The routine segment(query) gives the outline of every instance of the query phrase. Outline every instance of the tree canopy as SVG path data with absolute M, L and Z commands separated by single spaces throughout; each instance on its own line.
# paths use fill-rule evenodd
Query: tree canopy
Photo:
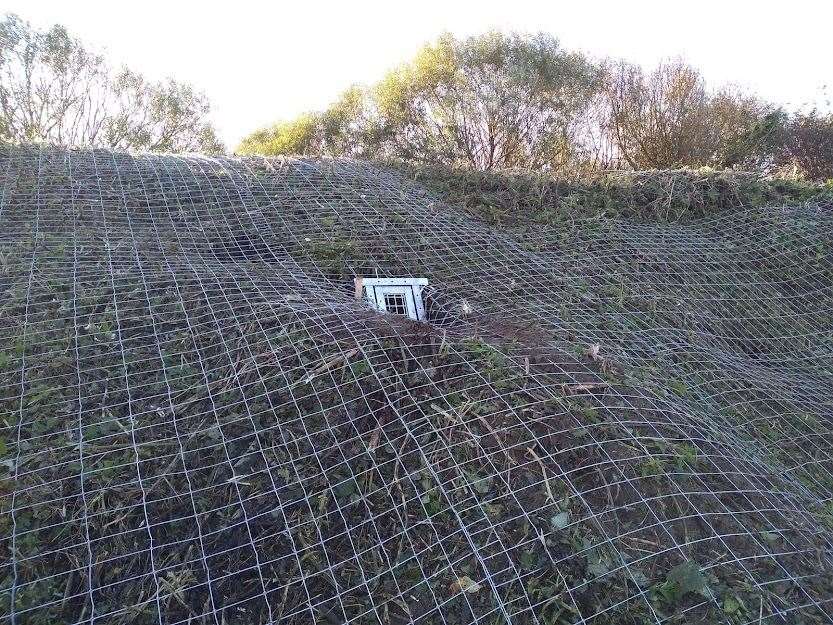
M 306 147 L 325 154 L 393 157 L 419 161 L 436 161 L 485 169 L 513 167 L 544 167 L 572 156 L 580 150 L 579 136 L 583 119 L 602 83 L 600 68 L 581 54 L 565 52 L 554 37 L 542 34 L 531 36 L 493 32 L 460 41 L 448 34 L 423 47 L 412 61 L 390 71 L 378 83 L 367 88 L 352 87 L 322 114 L 307 114 L 295 122 L 254 133 L 244 140 L 238 151 L 281 154 L 297 146 L 291 139 L 300 120 L 317 122 Z
M 277 123 L 272 127 L 259 130 L 246 137 L 241 143 L 237 150 L 240 154 L 268 154 L 272 155 L 287 154 L 306 154 L 320 152 L 321 148 L 320 126 L 321 114 L 307 113 L 291 121 Z
M 783 164 L 793 167 L 808 178 L 820 180 L 833 180 L 833 114 L 825 115 L 814 109 L 807 113 L 798 113 L 785 122 L 782 140 L 777 144 L 780 148 L 779 159 Z
M 36 30 L 16 16 L 8 14 L 0 24 L 0 140 L 16 143 L 45 142 L 68 146 L 81 145 L 168 152 L 199 151 L 213 153 L 224 150 L 214 128 L 207 119 L 210 107 L 207 98 L 187 84 L 172 80 L 154 82 L 127 68 L 112 70 L 101 55 L 91 51 L 59 24 L 45 31 Z
M 641 67 L 621 62 L 609 71 L 606 92 L 609 109 L 609 130 L 611 140 L 617 149 L 618 156 L 634 169 L 679 167 L 689 165 L 711 165 L 722 167 L 737 165 L 750 158 L 767 136 L 765 120 L 775 109 L 754 97 L 727 89 L 711 93 L 699 71 L 681 60 L 661 64 L 652 72 L 646 73 Z
M 492 32 L 459 42 L 448 34 L 424 47 L 413 61 L 389 73 L 373 90 L 383 144 L 391 154 L 415 160 L 437 160 L 484 169 L 515 167 L 541 168 L 553 160 L 561 160 L 576 148 L 576 132 L 593 96 L 600 84 L 600 70 L 581 54 L 563 52 L 556 39 L 548 35 L 524 36 Z
M 703 167 L 771 170 L 788 167 L 808 177 L 826 176 L 833 168 L 833 151 L 826 149 L 833 117 L 816 113 L 791 115 L 754 95 L 729 87 L 711 88 L 697 69 L 680 60 L 663 61 L 652 71 L 621 61 L 595 61 L 583 54 L 564 50 L 556 39 L 546 34 L 527 35 L 491 32 L 461 40 L 447 34 L 426 45 L 409 61 L 391 70 L 373 85 L 351 87 L 323 112 L 311 112 L 246 136 L 237 151 L 246 154 L 303 154 L 392 159 L 479 169 L 583 170 Z
M 350 86 L 324 111 L 311 111 L 251 133 L 237 146 L 237 153 L 271 155 L 294 154 L 401 160 L 483 170 L 512 169 L 551 171 L 703 167 L 782 171 L 816 180 L 833 177 L 833 114 L 816 111 L 789 113 L 749 93 L 727 87 L 712 89 L 697 69 L 680 60 L 663 61 L 652 71 L 623 61 L 599 61 L 579 52 L 566 50 L 552 35 L 491 32 L 462 39 L 446 34 L 423 46 L 411 60 L 390 70 L 375 84 Z M 211 121 L 209 99 L 189 84 L 172 79 L 156 82 L 129 68 L 112 68 L 101 54 L 91 50 L 59 24 L 41 32 L 10 13 L 0 23 L 0 141 L 100 147 L 149 151 L 220 153 L 224 148 Z

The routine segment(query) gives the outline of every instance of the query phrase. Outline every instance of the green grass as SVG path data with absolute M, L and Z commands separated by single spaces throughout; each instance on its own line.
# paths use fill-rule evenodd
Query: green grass
M 833 182 L 823 183 L 768 177 L 753 173 L 709 170 L 619 171 L 563 177 L 525 172 L 488 172 L 395 162 L 385 164 L 436 193 L 447 203 L 466 207 L 470 212 L 491 223 L 509 225 L 531 221 L 539 224 L 564 225 L 577 218 L 600 217 L 628 217 L 647 220 L 674 221 L 683 218 L 700 217 L 726 210 L 774 205 L 797 205 L 810 201 L 831 205 L 833 201 Z

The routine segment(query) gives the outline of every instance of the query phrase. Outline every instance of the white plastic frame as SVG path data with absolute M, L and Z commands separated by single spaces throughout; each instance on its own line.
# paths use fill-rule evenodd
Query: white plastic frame
M 356 298 L 364 297 L 369 304 L 381 312 L 389 312 L 386 307 L 384 296 L 388 294 L 399 294 L 404 295 L 408 317 L 415 320 L 425 321 L 425 311 L 422 299 L 422 289 L 428 285 L 428 278 L 401 277 L 385 278 L 378 278 L 356 277 L 355 282 L 355 290 Z

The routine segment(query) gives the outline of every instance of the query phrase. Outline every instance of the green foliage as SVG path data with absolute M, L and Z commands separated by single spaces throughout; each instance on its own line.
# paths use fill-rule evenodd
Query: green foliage
M 766 167 L 766 161 L 777 147 L 782 139 L 783 127 L 787 116 L 783 110 L 779 109 L 758 116 L 750 116 L 744 127 L 738 128 L 733 136 L 728 137 L 721 147 L 721 151 L 714 159 L 718 164 L 724 167 L 731 167 L 740 166 L 752 169 L 760 169 Z
M 657 587 L 657 592 L 662 599 L 673 605 L 677 604 L 689 593 L 704 593 L 707 589 L 707 581 L 701 572 L 700 568 L 695 562 L 687 561 L 672 568 L 667 575 L 666 580 Z
M 833 203 L 833 186 L 732 171 L 715 171 L 710 169 L 630 172 L 624 171 L 589 174 L 578 177 L 555 176 L 528 172 L 485 172 L 434 165 L 417 165 L 401 161 L 393 161 L 386 164 L 429 188 L 449 204 L 460 205 L 490 223 L 509 225 L 520 223 L 564 224 L 578 217 L 618 216 L 665 221 L 674 221 L 684 217 L 700 217 L 720 211 L 768 205 L 798 204 L 809 201 Z
M 697 448 L 692 445 L 687 443 L 684 443 L 677 446 L 677 468 L 681 470 L 689 470 L 696 468 L 698 460 L 698 453 Z
M 563 51 L 555 38 L 544 34 L 533 36 L 512 35 L 490 32 L 461 42 L 446 34 L 433 45 L 426 46 L 412 63 L 392 72 L 382 82 L 376 92 L 384 135 L 389 145 L 388 154 L 423 161 L 439 161 L 482 169 L 514 167 L 538 168 L 563 159 L 575 149 L 575 128 L 600 83 L 598 69 L 582 55 Z
M 819 517 L 822 523 L 832 530 L 833 530 L 833 500 L 827 502 L 823 506 L 821 511 Z
M 679 380 L 670 380 L 668 385 L 671 390 L 677 395 L 684 397 L 688 394 L 688 387 L 683 381 Z
M 510 383 L 512 376 L 511 364 L 507 357 L 494 346 L 489 344 L 478 338 L 468 338 L 461 341 L 461 346 L 465 349 L 469 356 L 477 361 L 487 375 L 489 382 L 493 384 L 496 389 L 505 389 Z
M 640 463 L 639 468 L 640 475 L 643 477 L 652 477 L 662 475 L 665 473 L 665 461 L 661 458 L 653 457 L 653 456 Z
M 347 275 L 347 270 L 346 263 L 355 256 L 356 252 L 355 242 L 349 240 L 335 239 L 337 240 L 312 242 L 309 249 L 309 254 L 322 270 L 326 273 L 342 275 Z
M 290 121 L 278 123 L 269 128 L 259 129 L 243 139 L 235 151 L 239 154 L 246 155 L 257 154 L 269 156 L 292 155 L 373 156 L 375 141 L 373 137 L 374 131 L 366 119 L 369 104 L 365 90 L 357 86 L 348 89 L 323 113 L 307 112 Z
M 244 138 L 236 151 L 241 155 L 258 154 L 270 156 L 296 154 L 315 154 L 321 152 L 321 141 L 319 132 L 320 116 L 313 114 L 304 114 L 294 120 L 277 124 L 270 128 L 259 130 Z
M 344 91 L 341 95 L 320 117 L 319 123 L 323 148 L 326 153 L 334 155 L 354 156 L 359 155 L 368 155 L 373 148 L 375 141 L 372 137 L 372 129 L 366 119 L 369 103 L 365 90 L 359 86 L 353 86 Z
M 741 619 L 745 616 L 748 610 L 745 604 L 740 596 L 730 595 L 723 600 L 723 611 L 729 616 L 734 618 Z
M 790 168 L 794 174 L 818 181 L 832 177 L 833 116 L 790 114 L 758 97 L 732 88 L 710 89 L 698 69 L 681 61 L 664 61 L 650 72 L 627 62 L 597 64 L 581 53 L 565 51 L 549 34 L 523 35 L 492 31 L 462 40 L 446 33 L 424 47 L 409 61 L 391 70 L 372 86 L 351 86 L 323 112 L 308 112 L 293 120 L 251 133 L 236 150 L 243 154 L 304 154 L 402 160 L 484 170 L 596 171 L 627 168 L 636 170 L 713 167 L 770 172 L 777 168 Z
M 294 121 L 248 136 L 237 150 L 242 153 L 284 154 L 282 142 L 273 140 L 299 125 L 314 123 L 315 129 L 308 132 L 316 141 L 287 143 L 299 153 L 324 153 L 335 156 L 381 156 L 464 165 L 480 169 L 508 167 L 545 167 L 573 158 L 580 149 L 577 134 L 580 123 L 601 83 L 599 69 L 581 54 L 564 52 L 553 37 L 543 34 L 528 36 L 492 32 L 460 41 L 448 34 L 423 47 L 412 61 L 392 70 L 370 88 L 352 87 L 322 114 L 309 113 Z

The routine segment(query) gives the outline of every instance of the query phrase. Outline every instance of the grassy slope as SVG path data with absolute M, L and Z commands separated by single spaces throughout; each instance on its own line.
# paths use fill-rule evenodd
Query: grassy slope
M 408 178 L 426 186 L 449 203 L 463 206 L 492 223 L 505 224 L 531 220 L 537 223 L 552 224 L 565 220 L 598 216 L 619 217 L 669 221 L 687 217 L 702 217 L 721 210 L 776 205 L 797 205 L 808 201 L 823 205 L 833 205 L 833 185 L 762 176 L 754 173 L 709 170 L 631 171 L 615 171 L 570 178 L 563 178 L 520 172 L 484 172 L 435 166 L 421 166 L 400 162 L 382 164 L 399 171 Z
M 218 609 L 227 623 L 332 621 L 458 623 L 476 620 L 559 623 L 747 622 L 783 611 L 787 622 L 826 623 L 831 589 L 831 409 L 833 220 L 811 205 L 772 209 L 766 202 L 807 199 L 808 189 L 698 175 L 649 175 L 635 183 L 546 183 L 540 179 L 422 171 L 417 179 L 475 213 L 459 211 L 397 176 L 356 164 L 196 160 L 77 155 L 14 153 L 4 163 L 0 338 L 0 412 L 4 457 L 2 526 L 6 562 L 14 545 L 18 563 L 0 573 L 0 613 L 11 612 L 11 581 L 21 622 L 73 622 L 95 611 L 104 622 L 208 621 Z M 428 325 L 374 315 L 351 300 L 349 276 L 371 273 L 427 275 L 446 316 Z M 454 583 L 465 575 L 482 584 L 477 592 L 460 592 Z

